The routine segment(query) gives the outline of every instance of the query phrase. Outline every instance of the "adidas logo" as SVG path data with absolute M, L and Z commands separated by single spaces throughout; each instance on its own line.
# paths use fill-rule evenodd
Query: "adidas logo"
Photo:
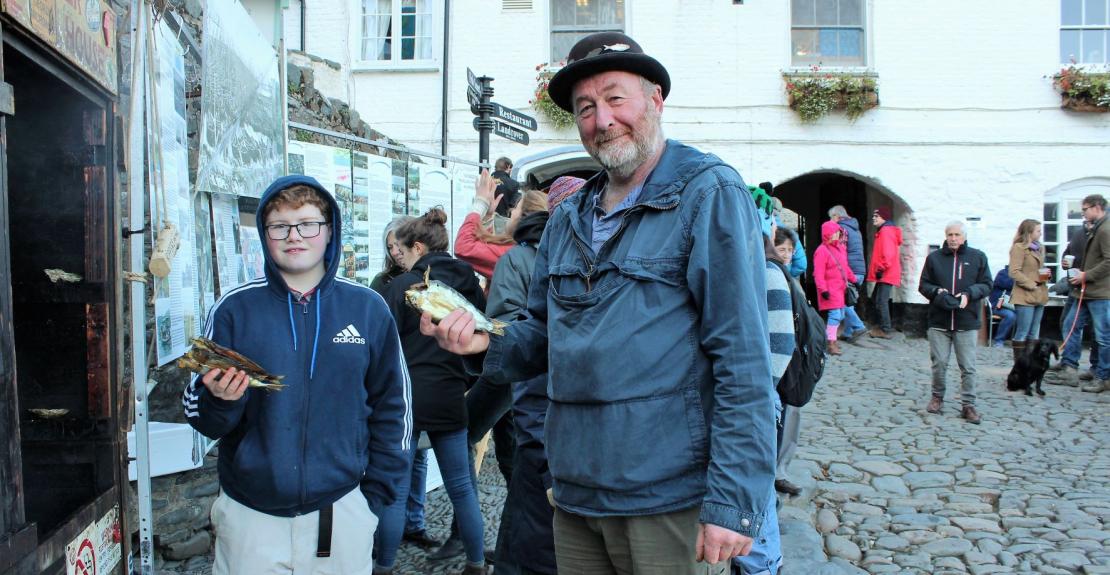
M 333 343 L 351 343 L 363 345 L 367 342 L 366 341 L 352 324 L 350 324 L 345 328 L 333 337 Z

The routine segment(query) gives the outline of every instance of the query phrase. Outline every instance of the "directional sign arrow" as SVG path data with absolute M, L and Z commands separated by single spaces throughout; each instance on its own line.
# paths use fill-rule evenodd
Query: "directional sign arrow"
M 478 107 L 480 105 L 481 99 L 478 93 L 473 90 L 472 88 L 468 87 L 467 94 L 468 101 L 470 105 L 471 111 L 476 115 L 480 114 Z
M 481 84 L 476 76 L 468 66 L 467 71 L 467 78 L 470 89 L 477 93 L 481 93 Z
M 525 145 L 529 145 L 529 137 L 527 133 L 521 130 L 504 123 L 498 121 L 494 121 L 494 128 L 493 133 L 503 138 Z
M 493 115 L 500 119 L 520 126 L 533 131 L 537 130 L 538 126 L 537 122 L 534 118 L 513 109 L 506 107 L 494 102 L 490 102 L 493 106 Z

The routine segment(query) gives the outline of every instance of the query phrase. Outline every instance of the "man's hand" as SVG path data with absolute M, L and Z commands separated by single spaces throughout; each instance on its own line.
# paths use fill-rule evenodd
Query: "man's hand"
M 1079 285 L 1083 283 L 1085 279 L 1086 272 L 1081 270 L 1077 272 L 1075 276 L 1068 279 L 1069 283 L 1075 285 Z
M 232 367 L 225 371 L 218 369 L 212 369 L 202 377 L 202 381 L 206 388 L 216 397 L 223 400 L 232 401 L 240 399 L 248 389 L 248 376 L 246 372 L 240 371 Z
M 716 564 L 722 561 L 728 561 L 737 556 L 745 556 L 750 553 L 753 543 L 753 539 L 714 524 L 699 524 L 696 546 L 696 561 L 704 561 L 710 564 Z
M 435 337 L 439 346 L 445 350 L 458 355 L 471 355 L 486 351 L 489 346 L 489 335 L 483 332 L 475 332 L 475 317 L 466 311 L 461 309 L 455 309 L 437 324 L 433 323 L 431 316 L 425 312 L 421 317 L 420 330 L 423 335 Z
M 969 299 L 967 294 L 960 293 L 959 295 L 961 302 L 959 308 L 962 309 L 966 308 L 969 302 Z

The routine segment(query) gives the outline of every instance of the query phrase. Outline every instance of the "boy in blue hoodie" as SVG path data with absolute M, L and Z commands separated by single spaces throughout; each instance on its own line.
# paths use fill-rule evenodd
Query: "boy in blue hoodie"
M 368 288 L 337 276 L 341 224 L 338 204 L 314 178 L 288 175 L 275 181 L 261 197 L 256 225 L 265 246 L 265 276 L 240 285 L 222 296 L 209 315 L 205 336 L 254 360 L 270 373 L 284 376 L 285 389 L 271 392 L 248 388 L 245 374 L 232 368 L 194 378 L 183 394 L 188 423 L 209 438 L 220 439 L 218 464 L 221 492 L 212 509 L 212 524 L 217 534 L 214 573 L 291 572 L 369 573 L 373 538 L 379 513 L 394 500 L 399 484 L 408 479 L 412 429 L 410 385 L 394 320 L 382 298 Z

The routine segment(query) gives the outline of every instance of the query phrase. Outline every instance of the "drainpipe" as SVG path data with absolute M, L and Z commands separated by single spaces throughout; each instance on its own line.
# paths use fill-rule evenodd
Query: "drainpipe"
M 443 0 L 444 12 L 443 43 L 443 56 L 441 78 L 441 147 L 440 156 L 448 156 L 448 92 L 450 29 L 450 0 Z M 441 167 L 447 168 L 447 164 L 446 160 L 441 160 Z
M 300 50 L 307 53 L 305 43 L 306 45 L 306 30 L 305 26 L 306 22 L 306 4 L 307 0 L 300 0 Z

